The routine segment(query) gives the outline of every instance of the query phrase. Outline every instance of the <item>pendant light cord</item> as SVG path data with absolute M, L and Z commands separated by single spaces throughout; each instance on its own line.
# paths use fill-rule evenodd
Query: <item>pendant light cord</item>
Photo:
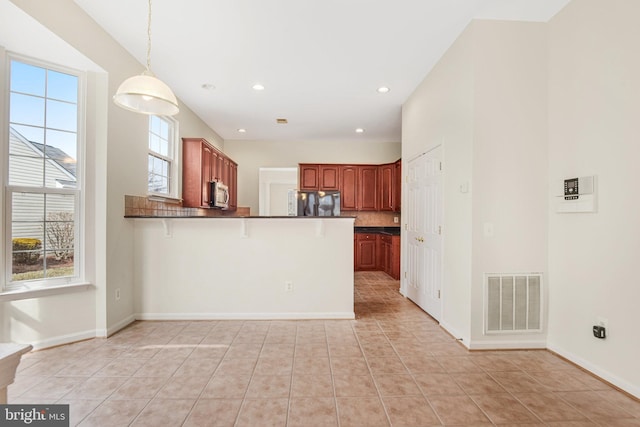
M 148 0 L 148 23 L 147 34 L 148 38 L 147 49 L 147 71 L 150 71 L 151 51 L 151 5 L 152 1 Z

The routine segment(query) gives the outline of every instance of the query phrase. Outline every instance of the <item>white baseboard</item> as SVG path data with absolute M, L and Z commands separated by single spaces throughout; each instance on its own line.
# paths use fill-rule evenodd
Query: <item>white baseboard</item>
M 455 338 L 462 344 L 466 347 L 470 349 L 470 341 L 469 337 L 462 334 L 449 324 L 446 322 L 440 322 L 439 325 L 448 333 Z
M 89 330 L 80 332 L 53 337 L 40 341 L 32 342 L 28 343 L 32 345 L 34 350 L 39 350 L 52 347 L 79 341 L 95 338 L 96 336 L 96 330 Z
M 284 313 L 137 313 L 134 319 L 141 320 L 299 320 L 322 319 L 346 319 L 350 320 L 355 319 L 355 312 L 330 312 L 308 313 L 286 312 Z
M 134 322 L 136 318 L 133 314 L 129 316 L 128 316 L 115 324 L 111 326 L 105 331 L 107 333 L 104 335 L 97 335 L 99 336 L 103 336 L 105 337 L 110 336 Z M 103 331 L 105 330 L 100 330 Z
M 640 387 L 630 383 L 605 370 L 602 369 L 588 361 L 571 353 L 552 343 L 547 343 L 547 349 L 559 355 L 581 367 L 597 376 L 624 391 L 640 399 Z

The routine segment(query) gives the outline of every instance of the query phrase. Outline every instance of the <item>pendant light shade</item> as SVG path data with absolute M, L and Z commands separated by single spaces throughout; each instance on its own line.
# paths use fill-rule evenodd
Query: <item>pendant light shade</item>
M 121 84 L 113 98 L 116 105 L 128 110 L 144 114 L 169 116 L 177 114 L 179 111 L 177 100 L 171 90 L 166 84 L 149 73 L 146 72 L 141 75 L 134 76 L 127 79 Z
M 127 79 L 121 84 L 113 98 L 115 104 L 123 108 L 134 112 L 151 115 L 161 115 L 168 116 L 177 114 L 179 110 L 177 99 L 169 87 L 163 82 L 154 76 L 150 69 L 151 55 L 151 0 L 148 0 L 147 50 L 147 59 L 146 70 L 140 75 L 134 76 Z

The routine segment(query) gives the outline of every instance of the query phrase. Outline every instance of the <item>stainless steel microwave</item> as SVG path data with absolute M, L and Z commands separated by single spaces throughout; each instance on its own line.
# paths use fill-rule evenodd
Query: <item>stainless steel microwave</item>
M 228 209 L 229 205 L 229 190 L 228 186 L 218 181 L 211 181 L 210 186 L 210 199 L 209 203 L 210 207 L 214 208 L 223 209 Z

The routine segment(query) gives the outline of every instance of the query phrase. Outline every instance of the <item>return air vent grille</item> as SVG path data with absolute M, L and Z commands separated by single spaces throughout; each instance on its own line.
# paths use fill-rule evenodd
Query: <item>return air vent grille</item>
M 485 274 L 485 333 L 489 334 L 509 332 L 540 332 L 542 328 L 542 275 L 538 273 L 526 273 L 522 274 Z

